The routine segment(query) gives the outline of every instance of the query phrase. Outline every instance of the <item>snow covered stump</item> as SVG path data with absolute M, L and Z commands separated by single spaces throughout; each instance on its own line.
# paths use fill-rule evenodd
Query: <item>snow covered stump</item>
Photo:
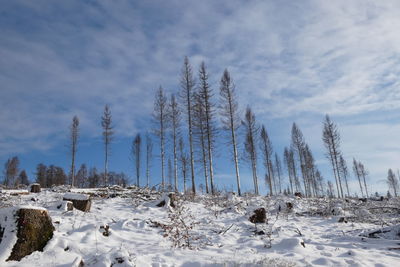
M 155 206 L 159 207 L 170 206 L 173 208 L 177 207 L 176 206 L 176 201 L 177 199 L 175 193 L 168 193 L 167 195 L 165 192 L 160 200 L 160 202 Z
M 27 206 L 27 207 L 8 208 L 0 210 L 0 263 L 6 261 L 18 261 L 35 251 L 43 251 L 43 249 L 47 243 L 53 236 L 54 227 L 46 209 Z
M 63 198 L 64 201 L 69 201 L 73 203 L 73 207 L 84 212 L 86 212 L 90 211 L 91 205 L 90 195 L 71 193 L 66 193 Z
M 36 183 L 29 185 L 29 189 L 28 191 L 32 193 L 40 193 L 41 191 L 41 189 L 40 184 Z

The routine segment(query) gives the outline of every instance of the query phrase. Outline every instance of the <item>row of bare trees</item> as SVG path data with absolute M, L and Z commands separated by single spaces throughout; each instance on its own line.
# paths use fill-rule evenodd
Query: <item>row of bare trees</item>
M 171 94 L 169 101 L 161 85 L 156 93 L 153 116 L 156 126 L 154 131 L 159 139 L 160 147 L 161 169 L 161 188 L 164 189 L 166 185 L 165 180 L 165 169 L 166 139 L 172 139 L 171 143 L 174 165 L 173 169 L 174 177 L 174 183 L 173 187 L 177 192 L 178 188 L 178 167 L 180 166 L 181 173 L 183 177 L 183 187 L 185 192 L 187 189 L 187 183 L 190 178 L 192 193 L 196 194 L 196 173 L 195 163 L 200 163 L 204 172 L 204 182 L 206 193 L 210 193 L 214 194 L 216 190 L 214 175 L 214 160 L 213 162 L 215 141 L 217 135 L 217 131 L 215 117 L 217 112 L 220 112 L 223 129 L 229 132 L 230 140 L 233 151 L 233 159 L 235 166 L 238 193 L 241 195 L 238 150 L 237 152 L 236 130 L 240 126 L 241 122 L 238 112 L 238 105 L 235 93 L 235 87 L 231 79 L 229 72 L 225 70 L 220 82 L 220 96 L 219 109 L 217 110 L 216 104 L 213 99 L 214 94 L 209 82 L 209 75 L 203 61 L 200 66 L 198 73 L 198 81 L 197 83 L 192 68 L 187 57 L 185 58 L 181 73 L 180 82 L 181 89 L 179 92 L 179 99 L 175 98 L 175 94 Z M 186 151 L 184 137 L 182 130 L 184 126 L 187 130 L 187 143 L 190 151 Z M 181 125 L 181 119 L 182 113 L 185 117 L 186 125 Z M 166 137 L 170 134 L 170 138 Z
M 265 182 L 271 195 L 285 192 L 290 193 L 301 192 L 308 197 L 337 194 L 340 199 L 350 195 L 348 179 L 350 175 L 340 144 L 340 134 L 336 125 L 327 114 L 323 123 L 322 139 L 326 150 L 326 155 L 332 167 L 335 186 L 328 180 L 327 186 L 316 164 L 314 157 L 299 127 L 294 122 L 292 126 L 290 146 L 285 147 L 283 154 L 284 174 L 280 156 L 274 149 L 265 125 L 260 126 L 253 111 L 248 106 L 243 117 L 241 116 L 234 83 L 227 69 L 223 72 L 219 85 L 219 100 L 215 101 L 215 96 L 209 81 L 209 76 L 205 63 L 201 63 L 196 76 L 187 57 L 185 57 L 180 77 L 180 90 L 177 97 L 173 94 L 167 96 L 163 88 L 159 87 L 155 96 L 153 116 L 154 126 L 153 133 L 157 136 L 160 146 L 161 189 L 179 190 L 179 177 L 182 177 L 184 192 L 189 189 L 188 182 L 191 182 L 190 192 L 196 193 L 196 164 L 200 165 L 203 172 L 206 193 L 213 194 L 217 191 L 214 170 L 214 151 L 219 130 L 224 131 L 231 147 L 233 166 L 235 170 L 238 195 L 242 194 L 240 177 L 238 135 L 244 132 L 244 157 L 251 167 L 255 195 L 259 194 L 258 159 L 261 153 L 265 176 Z M 104 172 L 101 176 L 103 186 L 110 184 L 108 166 L 110 149 L 114 134 L 110 107 L 106 104 L 101 120 L 102 132 L 104 144 Z M 81 167 L 78 180 L 75 165 L 79 134 L 79 118 L 74 115 L 70 129 L 70 147 L 71 155 L 70 182 L 72 186 L 83 184 L 82 179 L 85 168 Z M 134 167 L 137 186 L 144 185 L 140 180 L 142 152 L 142 137 L 139 132 L 132 141 L 131 154 Z M 362 163 L 353 158 L 353 171 L 359 183 L 362 196 L 368 197 L 367 178 L 368 172 Z M 153 146 L 151 134 L 145 133 L 146 186 L 150 186 Z M 387 182 L 397 196 L 398 181 L 393 171 L 389 170 Z M 169 153 L 173 158 L 168 160 L 168 172 L 165 163 Z M 217 128 L 217 113 L 221 122 L 221 128 Z M 13 177 L 8 173 L 5 177 Z M 188 130 L 185 135 L 183 130 Z

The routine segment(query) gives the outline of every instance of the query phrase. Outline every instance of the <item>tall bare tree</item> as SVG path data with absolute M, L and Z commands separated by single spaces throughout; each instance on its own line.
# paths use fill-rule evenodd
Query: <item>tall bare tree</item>
M 279 157 L 277 153 L 275 153 L 275 169 L 277 178 L 277 182 L 279 190 L 279 193 L 282 193 L 282 165 Z
M 238 114 L 238 104 L 236 99 L 235 90 L 235 86 L 227 69 L 225 69 L 220 82 L 220 110 L 222 118 L 222 123 L 223 129 L 229 131 L 231 136 L 230 142 L 233 148 L 233 158 L 235 167 L 238 193 L 239 197 L 241 194 L 240 178 L 239 169 L 239 165 L 237 149 L 236 132 L 240 126 L 241 122 L 240 118 Z
M 78 139 L 79 135 L 79 120 L 77 116 L 74 116 L 72 120 L 72 123 L 70 127 L 70 137 L 71 159 L 71 168 L 70 172 L 71 178 L 71 186 L 73 187 L 75 184 L 75 160 L 76 156 Z
M 169 108 L 170 110 L 169 114 L 170 116 L 170 120 L 172 131 L 172 136 L 173 156 L 174 166 L 173 170 L 174 174 L 174 189 L 177 193 L 178 189 L 178 157 L 177 153 L 178 139 L 180 135 L 180 111 L 178 107 L 178 104 L 174 95 L 172 93 L 170 100 Z
M 187 174 L 188 170 L 189 158 L 184 148 L 184 144 L 183 139 L 184 138 L 180 137 L 178 145 L 179 155 L 179 159 L 181 167 L 183 183 L 183 192 L 185 193 L 187 189 L 186 185 L 187 181 Z
M 288 174 L 288 178 L 290 187 L 290 193 L 293 194 L 294 190 L 293 192 L 294 176 L 292 167 L 292 163 L 291 161 L 289 149 L 286 147 L 285 146 L 284 153 L 284 165 L 286 169 Z
M 396 197 L 398 196 L 399 186 L 399 182 L 395 174 L 392 170 L 393 169 L 389 169 L 388 172 L 387 182 L 389 187 L 389 190 L 392 190 L 394 194 L 395 198 Z
M 291 137 L 292 141 L 291 145 L 292 149 L 298 160 L 303 180 L 304 190 L 306 196 L 309 196 L 309 191 L 307 185 L 307 175 L 305 165 L 304 151 L 305 147 L 305 141 L 303 135 L 301 131 L 297 126 L 296 123 L 293 123 L 292 128 Z
M 132 143 L 131 152 L 133 162 L 134 161 L 136 177 L 136 184 L 139 188 L 140 184 L 140 179 L 141 153 L 141 144 L 142 142 L 140 133 L 138 133 L 135 137 Z
M 194 97 L 193 110 L 193 126 L 194 140 L 199 144 L 195 146 L 198 147 L 199 158 L 203 165 L 205 184 L 207 195 L 209 192 L 209 188 L 208 175 L 209 177 L 208 167 L 207 140 L 206 129 L 206 125 L 205 112 L 203 100 L 197 92 Z
M 157 127 L 155 130 L 156 135 L 160 138 L 160 146 L 161 168 L 161 179 L 162 177 L 161 186 L 162 190 L 166 189 L 165 188 L 165 135 L 168 117 L 168 108 L 167 99 L 165 95 L 162 87 L 160 86 L 156 93 L 154 105 L 153 117 L 157 125 Z
M 108 184 L 108 167 L 110 148 L 110 144 L 112 140 L 113 131 L 111 111 L 109 106 L 105 104 L 103 115 L 101 119 L 101 123 L 103 130 L 103 136 L 105 152 L 104 171 L 104 185 L 107 186 Z
M 195 176 L 194 157 L 193 145 L 192 112 L 192 103 L 195 84 L 195 81 L 193 77 L 193 73 L 192 68 L 189 62 L 188 57 L 185 57 L 181 75 L 181 81 L 180 79 L 181 87 L 181 96 L 183 97 L 186 108 L 185 110 L 187 115 L 188 127 L 189 144 L 190 156 L 191 178 L 192 182 L 192 193 L 195 194 L 196 192 Z
M 146 142 L 146 182 L 147 180 L 146 185 L 148 188 L 150 185 L 150 170 L 152 158 L 153 143 L 150 136 L 148 132 L 147 131 L 145 136 Z
M 323 124 L 323 135 L 322 139 L 327 151 L 326 157 L 330 160 L 336 183 L 338 197 L 344 197 L 341 178 L 339 170 L 339 160 L 341 154 L 340 151 L 340 136 L 339 132 L 335 123 L 331 121 L 329 116 L 326 114 L 325 120 Z
M 342 155 L 340 155 L 339 162 L 339 172 L 344 180 L 346 188 L 347 193 L 347 197 L 351 196 L 350 195 L 350 193 L 348 183 L 348 178 L 349 174 L 347 164 Z
M 360 172 L 361 177 L 363 178 L 365 192 L 366 194 L 367 199 L 369 196 L 367 185 L 366 178 L 369 173 L 365 167 L 363 163 L 359 162 L 358 163 L 358 168 Z
M 214 140 L 216 133 L 216 129 L 214 125 L 215 105 L 212 101 L 213 93 L 208 81 L 209 75 L 207 72 L 206 67 L 203 61 L 200 66 L 199 75 L 199 91 L 198 93 L 201 99 L 204 106 L 204 115 L 205 123 L 204 125 L 207 138 L 208 166 L 211 188 L 211 193 L 214 194 L 215 192 L 214 179 L 213 156 Z
M 361 192 L 362 196 L 364 196 L 363 188 L 361 178 L 361 173 L 359 167 L 359 163 L 355 160 L 357 159 L 353 158 L 353 171 L 355 175 L 358 179 Z
M 246 130 L 245 147 L 245 151 L 246 151 L 251 163 L 253 177 L 254 189 L 255 194 L 258 195 L 259 193 L 258 181 L 257 172 L 257 152 L 256 145 L 258 140 L 259 128 L 256 123 L 255 116 L 250 107 L 246 108 L 245 118 L 243 124 Z
M 172 185 L 173 173 L 173 169 L 172 165 L 171 158 L 168 158 L 168 189 L 169 191 L 172 190 Z
M 266 177 L 267 183 L 269 187 L 269 194 L 272 195 L 274 194 L 273 188 L 274 186 L 274 173 L 272 160 L 273 151 L 272 144 L 269 138 L 268 133 L 264 125 L 262 125 L 260 136 L 261 137 L 260 142 L 260 147 L 263 154 L 264 161 L 264 165 L 266 170 Z
M 305 163 L 305 167 L 307 187 L 309 191 L 309 195 L 312 196 L 316 196 L 317 192 L 317 187 L 318 187 L 316 179 L 316 175 L 317 166 L 316 168 L 314 157 L 308 145 L 306 144 L 303 151 L 304 155 Z

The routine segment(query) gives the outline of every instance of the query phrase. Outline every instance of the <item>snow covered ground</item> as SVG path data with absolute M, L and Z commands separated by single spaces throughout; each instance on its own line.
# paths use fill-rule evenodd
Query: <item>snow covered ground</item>
M 216 197 L 198 196 L 194 199 L 179 197 L 175 208 L 168 206 L 156 207 L 163 197 L 160 193 L 141 190 L 121 190 L 117 189 L 112 191 L 73 189 L 74 193 L 86 192 L 92 195 L 92 206 L 90 212 L 85 213 L 78 210 L 66 211 L 61 204 L 65 192 L 45 190 L 38 194 L 20 195 L 10 195 L 5 191 L 0 194 L 0 206 L 23 205 L 39 206 L 48 209 L 56 230 L 53 237 L 42 252 L 35 252 L 18 262 L 0 262 L 0 266 L 78 266 L 82 260 L 86 266 L 277 266 L 400 266 L 400 228 L 386 228 L 392 225 L 400 225 L 399 200 L 362 202 L 357 200 L 343 201 L 324 199 L 304 199 L 281 196 L 272 198 L 262 197 L 237 197 L 231 194 L 227 194 Z M 254 209 L 264 207 L 267 211 L 268 223 L 255 225 L 248 220 Z M 287 201 L 293 205 L 292 209 L 287 208 Z M 381 229 L 382 233 L 370 234 Z

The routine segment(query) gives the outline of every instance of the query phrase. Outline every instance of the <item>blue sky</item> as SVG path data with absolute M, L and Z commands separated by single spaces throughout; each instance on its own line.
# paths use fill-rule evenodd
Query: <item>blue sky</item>
M 101 168 L 103 160 L 100 119 L 105 103 L 111 106 L 116 133 L 109 169 L 134 174 L 128 157 L 130 142 L 135 134 L 151 128 L 150 119 L 155 91 L 160 84 L 170 93 L 179 89 L 179 74 L 185 54 L 189 57 L 195 70 L 204 59 L 210 73 L 212 86 L 217 94 L 219 80 L 224 69 L 228 68 L 236 84 L 240 104 L 243 111 L 249 103 L 255 112 L 258 122 L 266 125 L 276 150 L 280 155 L 289 142 L 292 122 L 296 121 L 315 155 L 325 178 L 331 179 L 332 175 L 325 157 L 321 137 L 323 116 L 328 112 L 338 125 L 342 136 L 342 151 L 349 162 L 354 157 L 362 161 L 370 172 L 369 181 L 373 191 L 387 191 L 385 180 L 388 168 L 400 169 L 400 105 L 399 74 L 400 70 L 399 1 L 310 1 L 58 1 L 2 1 L 0 7 L 0 126 L 0 162 L 5 162 L 8 157 L 18 155 L 31 178 L 38 163 L 55 164 L 68 168 L 68 128 L 74 115 L 78 115 L 81 121 L 81 137 L 77 162 Z M 233 171 L 224 155 L 226 149 L 222 145 L 216 164 L 217 179 L 228 188 L 235 188 Z M 241 172 L 246 188 L 252 188 L 248 164 L 242 163 Z M 154 158 L 153 176 L 158 176 L 159 159 Z M 263 177 L 264 170 L 260 162 L 259 177 Z M 351 183 L 355 192 L 357 184 Z

